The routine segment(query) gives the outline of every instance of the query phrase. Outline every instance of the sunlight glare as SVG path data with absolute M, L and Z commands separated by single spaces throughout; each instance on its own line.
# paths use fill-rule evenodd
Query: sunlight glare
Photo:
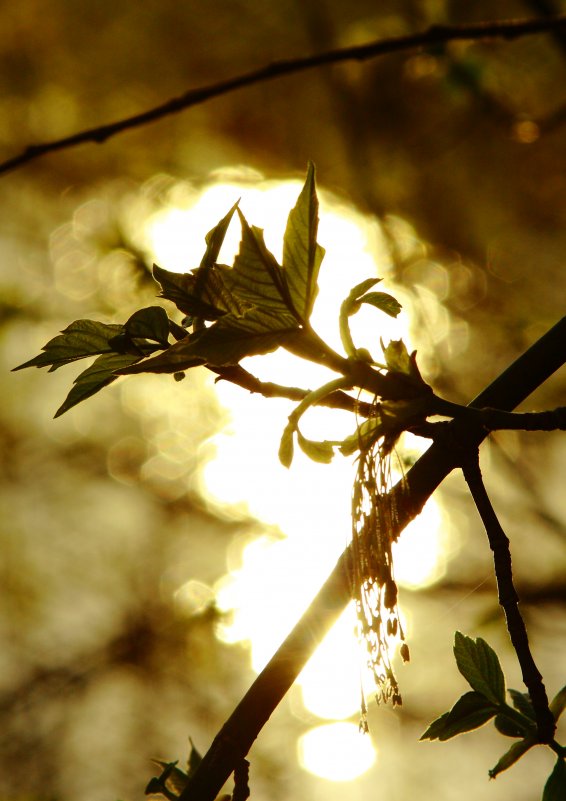
M 369 736 L 360 733 L 356 724 L 344 722 L 339 722 L 316 727 L 305 733 L 298 742 L 299 761 L 303 768 L 309 772 L 335 782 L 350 781 L 362 775 L 375 763 L 376 753 Z
M 301 690 L 302 700 L 305 708 L 320 718 L 338 720 L 348 718 L 359 713 L 361 697 L 362 677 L 362 650 L 358 648 L 354 632 L 356 621 L 354 607 L 350 604 L 334 626 L 318 647 L 315 653 L 303 670 L 298 680 Z
M 226 410 L 227 424 L 210 439 L 209 460 L 199 466 L 199 491 L 214 508 L 238 518 L 253 517 L 281 531 L 281 538 L 262 536 L 244 545 L 239 562 L 213 588 L 219 609 L 231 615 L 216 633 L 225 642 L 248 642 L 254 671 L 260 671 L 292 628 L 332 568 L 349 539 L 351 528 L 351 489 L 356 466 L 338 454 L 331 465 L 314 464 L 297 449 L 290 471 L 280 466 L 277 456 L 281 433 L 294 404 L 282 399 L 263 399 L 221 380 L 214 389 Z M 158 264 L 166 269 L 186 272 L 197 267 L 204 251 L 204 236 L 240 197 L 240 207 L 250 223 L 264 228 L 267 247 L 280 259 L 287 216 L 303 184 L 299 181 L 250 183 L 233 179 L 218 182 L 191 197 L 185 208 L 163 209 L 150 220 L 148 230 Z M 319 281 L 320 290 L 312 318 L 313 328 L 334 348 L 342 352 L 337 323 L 339 306 L 354 285 L 369 277 L 386 277 L 389 259 L 379 225 L 319 190 L 320 212 L 319 240 L 326 250 Z M 355 715 L 360 705 L 360 652 L 354 636 L 354 613 L 349 608 L 321 645 L 299 678 L 305 708 L 322 719 L 339 720 Z M 368 737 L 362 737 L 352 723 L 336 723 L 307 731 L 300 743 L 301 760 L 306 770 L 335 781 L 346 781 L 360 775 L 374 763 L 375 753 Z M 402 584 L 413 588 L 434 582 L 442 572 L 441 516 L 433 500 L 396 546 L 396 576 Z M 266 358 L 254 357 L 244 360 L 244 366 L 260 379 L 312 389 L 330 379 L 326 369 L 300 360 L 280 350 Z M 405 310 L 395 320 L 367 306 L 350 321 L 354 341 L 380 359 L 379 339 L 408 339 L 408 320 Z M 308 412 L 301 424 L 305 436 L 338 440 L 354 432 L 356 422 L 349 413 L 317 408 Z M 239 226 L 231 223 L 219 260 L 230 265 L 239 245 Z M 406 306 L 402 293 L 394 286 L 392 292 Z M 177 455 L 167 441 L 170 461 Z M 390 290 L 386 280 L 378 289 Z

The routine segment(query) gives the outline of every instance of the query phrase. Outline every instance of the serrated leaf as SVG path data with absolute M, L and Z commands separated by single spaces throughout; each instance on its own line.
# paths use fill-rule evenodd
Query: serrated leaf
M 226 215 L 206 234 L 205 239 L 207 247 L 197 272 L 197 297 L 200 297 L 200 291 L 207 278 L 207 271 L 217 263 L 222 245 L 228 228 L 239 203 L 238 200 L 232 207 Z
M 75 379 L 74 384 L 65 401 L 57 411 L 54 417 L 58 417 L 80 402 L 95 394 L 103 388 L 113 382 L 117 377 L 115 371 L 140 360 L 140 356 L 128 354 L 116 354 L 100 355 L 91 366 L 84 371 Z
M 295 425 L 290 422 L 285 427 L 281 439 L 278 455 L 279 460 L 284 467 L 289 468 L 292 462 L 294 454 L 294 441 Z
M 236 203 L 214 228 L 209 231 L 205 238 L 207 248 L 198 269 L 190 273 L 180 274 L 167 271 L 154 264 L 153 275 L 162 287 L 162 297 L 173 302 L 184 314 L 206 320 L 217 320 L 227 312 L 240 313 L 240 306 L 238 302 L 224 286 L 222 279 L 222 268 L 216 264 L 227 230 L 238 204 Z
M 392 296 L 383 292 L 369 292 L 362 297 L 360 301 L 362 303 L 368 304 L 384 312 L 393 318 L 397 317 L 402 308 L 400 303 Z
M 295 206 L 289 214 L 283 244 L 283 271 L 290 299 L 296 312 L 303 322 L 307 322 L 311 314 L 318 289 L 317 284 L 319 271 L 325 250 L 317 243 L 318 215 L 318 201 L 316 193 L 314 164 L 309 163 L 306 180 Z
M 555 720 L 557 721 L 566 707 L 566 685 L 558 692 L 551 702 L 549 706 L 550 710 L 553 715 Z
M 331 462 L 334 455 L 334 450 L 331 442 L 327 441 L 316 441 L 305 438 L 297 428 L 297 433 L 298 443 L 302 451 L 312 460 L 319 463 L 327 464 Z
M 445 721 L 448 718 L 449 712 L 445 712 L 431 723 L 426 730 L 420 737 L 420 741 L 428 739 L 432 741 L 438 739 L 440 735 L 444 730 Z
M 536 744 L 536 739 L 526 738 L 518 742 L 514 743 L 502 756 L 494 767 L 489 772 L 490 778 L 496 778 L 497 775 L 510 767 L 514 764 L 532 747 Z
M 237 314 L 242 313 L 249 306 L 239 301 L 225 285 L 223 279 L 223 274 L 230 269 L 220 264 L 209 271 L 207 280 L 197 297 L 197 271 L 190 274 L 181 274 L 170 272 L 154 264 L 153 273 L 155 278 L 162 288 L 161 297 L 173 302 L 181 312 L 190 316 L 212 321 L 220 318 L 229 312 Z
M 505 704 L 505 680 L 496 652 L 480 637 L 475 641 L 459 632 L 455 633 L 454 652 L 458 668 L 473 690 L 482 694 L 489 700 L 496 704 Z
M 229 314 L 208 328 L 203 329 L 170 346 L 166 351 L 129 368 L 121 370 L 121 374 L 131 374 L 143 372 L 170 373 L 185 370 L 198 365 L 207 363 L 217 366 L 238 364 L 244 357 L 268 353 L 283 345 L 292 337 L 300 333 L 296 320 L 288 315 L 277 316 L 259 309 L 254 309 L 239 319 Z
M 157 342 L 165 347 L 168 347 L 168 340 L 170 329 L 170 322 L 164 309 L 157 306 L 153 306 L 137 310 L 128 320 L 124 326 L 124 333 L 131 339 L 146 339 Z
M 265 311 L 270 310 L 274 314 L 295 314 L 281 269 L 275 258 L 267 248 L 264 241 L 262 229 L 249 225 L 239 208 L 238 213 L 242 228 L 242 236 L 239 250 L 231 270 L 226 270 L 223 276 L 226 285 L 239 299 Z
M 554 768 L 545 785 L 543 793 L 542 801 L 563 801 L 566 797 L 566 763 L 564 759 L 560 757 L 556 761 Z
M 524 693 L 510 688 L 508 691 L 512 699 L 513 705 L 518 711 L 533 721 L 536 721 L 536 716 L 529 693 Z
M 502 712 L 496 716 L 494 721 L 495 729 L 505 736 L 517 738 L 524 738 L 532 728 L 526 719 L 523 725 L 518 721 L 506 715 L 505 712 Z
M 468 692 L 462 696 L 450 710 L 432 723 L 420 739 L 437 739 L 444 741 L 458 735 L 475 729 L 483 725 L 497 713 L 497 707 L 486 699 L 480 692 Z
M 43 352 L 34 358 L 14 368 L 15 371 L 29 367 L 43 367 L 50 366 L 50 373 L 63 365 L 86 357 L 106 353 L 111 353 L 114 349 L 110 342 L 123 332 L 123 325 L 105 324 L 91 320 L 81 319 L 73 322 L 58 335 L 49 341 L 43 348 Z

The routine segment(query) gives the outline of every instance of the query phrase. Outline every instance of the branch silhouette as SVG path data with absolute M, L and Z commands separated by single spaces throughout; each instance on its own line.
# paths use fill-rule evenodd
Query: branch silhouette
M 365 61 L 387 54 L 444 44 L 454 41 L 483 41 L 496 38 L 511 40 L 524 36 L 550 32 L 566 32 L 566 14 L 550 18 L 493 21 L 463 25 L 435 25 L 422 32 L 378 40 L 363 45 L 331 50 L 309 56 L 278 60 L 262 67 L 213 84 L 192 89 L 181 95 L 146 111 L 111 123 L 84 130 L 63 138 L 28 146 L 19 154 L 0 163 L 0 175 L 5 174 L 47 154 L 75 147 L 85 143 L 103 143 L 110 138 L 124 131 L 140 127 L 244 87 L 326 65 L 350 61 Z
M 504 611 L 509 635 L 520 664 L 524 683 L 529 691 L 536 717 L 540 743 L 549 743 L 553 740 L 556 724 L 552 713 L 549 708 L 548 699 L 542 676 L 536 665 L 530 649 L 527 630 L 519 608 L 520 599 L 514 586 L 511 555 L 508 538 L 501 525 L 489 498 L 482 477 L 479 461 L 479 454 L 477 450 L 467 454 L 462 463 L 462 470 L 476 506 L 485 527 L 493 557 L 498 590 L 498 601 Z
M 332 572 L 307 610 L 247 692 L 215 738 L 192 778 L 180 795 L 179 801 L 213 801 L 235 768 L 240 765 L 263 727 L 299 674 L 319 643 L 337 620 L 351 597 L 348 570 L 351 555 L 348 547 L 341 556 Z M 436 440 L 408 472 L 405 479 L 391 490 L 398 513 L 395 531 L 390 533 L 395 540 L 405 527 L 422 509 L 427 500 L 450 472 L 461 465 L 462 453 L 475 451 L 488 432 L 480 425 L 470 425 L 470 421 L 459 418 L 446 425 L 446 434 Z M 513 363 L 468 405 L 477 408 L 493 407 L 510 412 L 566 362 L 566 316 L 560 321 Z

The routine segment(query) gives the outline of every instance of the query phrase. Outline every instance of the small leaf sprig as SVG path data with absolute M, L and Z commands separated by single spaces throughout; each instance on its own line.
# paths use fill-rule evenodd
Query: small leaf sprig
M 481 638 L 473 639 L 456 631 L 454 645 L 454 655 L 458 669 L 472 689 L 460 697 L 453 707 L 431 723 L 420 739 L 445 741 L 459 735 L 476 729 L 493 719 L 495 727 L 499 733 L 505 736 L 519 739 L 503 755 L 489 772 L 490 778 L 494 778 L 514 764 L 535 745 L 539 744 L 535 711 L 529 694 L 506 688 L 505 678 L 496 652 Z M 547 745 L 557 754 L 556 764 L 545 785 L 542 801 L 557 801 L 566 798 L 566 748 L 554 740 Z M 566 687 L 562 687 L 550 704 L 550 711 L 557 722 L 566 707 Z M 511 697 L 512 706 L 506 702 L 507 693 Z

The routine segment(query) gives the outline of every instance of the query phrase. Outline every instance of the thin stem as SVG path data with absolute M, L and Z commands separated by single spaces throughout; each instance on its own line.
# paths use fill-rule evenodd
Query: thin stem
M 283 398 L 295 401 L 301 401 L 308 396 L 312 390 L 295 387 L 291 387 L 269 382 L 262 381 L 239 365 L 218 367 L 207 366 L 210 370 L 218 375 L 217 381 L 222 380 L 228 381 L 247 390 L 251 393 L 256 393 L 268 398 Z M 363 417 L 370 417 L 376 412 L 373 404 L 357 400 L 346 393 L 341 391 L 335 391 L 316 400 L 314 405 L 328 407 L 348 411 Z
M 423 403 L 422 417 L 436 413 L 433 402 L 435 398 L 431 388 L 422 381 L 416 382 L 411 376 L 395 372 L 382 373 L 375 369 L 366 361 L 343 357 L 335 351 L 309 326 L 305 326 L 298 335 L 288 339 L 282 344 L 288 351 L 302 358 L 313 361 L 341 374 L 351 381 L 352 386 L 365 390 L 385 400 L 407 400 L 412 398 L 429 396 L 432 405 L 426 410 Z
M 0 174 L 6 173 L 46 154 L 71 148 L 88 142 L 101 143 L 122 132 L 142 126 L 244 87 L 329 64 L 351 61 L 363 61 L 387 54 L 443 44 L 453 41 L 482 41 L 495 38 L 511 40 L 527 35 L 566 30 L 566 14 L 549 19 L 503 20 L 456 26 L 450 25 L 437 25 L 418 33 L 378 40 L 363 45 L 331 50 L 310 56 L 279 60 L 260 68 L 210 85 L 189 90 L 181 95 L 144 112 L 107 124 L 84 130 L 60 139 L 28 146 L 18 155 L 0 163 Z
M 490 408 L 475 409 L 469 406 L 464 406 L 435 396 L 434 405 L 434 413 L 462 419 L 483 426 L 487 431 L 508 430 L 543 431 L 566 430 L 566 407 L 559 407 L 553 410 L 540 412 L 516 413 Z
M 507 628 L 521 668 L 523 680 L 530 694 L 536 717 L 539 740 L 543 743 L 552 743 L 556 724 L 549 708 L 547 695 L 542 678 L 531 653 L 525 624 L 518 607 L 519 599 L 514 586 L 509 540 L 502 528 L 485 489 L 479 463 L 479 455 L 477 450 L 468 452 L 462 463 L 463 473 L 475 503 L 485 527 L 493 557 L 498 590 L 498 600 L 505 613 Z

